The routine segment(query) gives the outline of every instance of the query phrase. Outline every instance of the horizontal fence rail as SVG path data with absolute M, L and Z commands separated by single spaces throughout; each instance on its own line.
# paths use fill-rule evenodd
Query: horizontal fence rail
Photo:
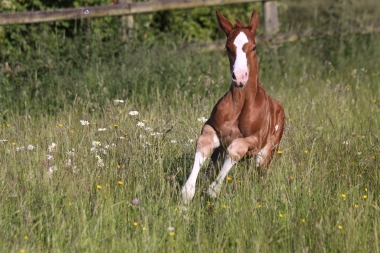
M 23 12 L 3 14 L 0 14 L 0 25 L 20 24 L 44 22 L 49 22 L 61 20 L 70 20 L 90 18 L 109 16 L 119 16 L 136 14 L 141 13 L 148 13 L 160 11 L 172 10 L 222 5 L 243 3 L 252 2 L 266 2 L 262 0 L 164 0 L 162 1 L 126 3 L 122 3 L 106 6 L 86 7 L 70 8 L 45 11 Z

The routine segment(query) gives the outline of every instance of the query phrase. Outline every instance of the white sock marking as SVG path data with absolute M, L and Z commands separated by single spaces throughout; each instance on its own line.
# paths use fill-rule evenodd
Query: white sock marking
M 213 145 L 215 145 L 213 147 L 214 149 L 220 146 L 220 142 L 217 136 L 215 135 L 213 135 L 213 143 L 214 141 Z
M 226 155 L 224 161 L 223 165 L 219 174 L 216 179 L 210 186 L 207 191 L 208 195 L 214 198 L 218 195 L 221 189 L 221 187 L 225 178 L 230 170 L 236 163 L 229 155 Z
M 196 152 L 192 171 L 185 185 L 183 186 L 182 191 L 182 196 L 184 203 L 185 204 L 189 204 L 190 200 L 191 201 L 195 194 L 195 190 L 196 180 L 199 173 L 200 169 L 205 161 L 206 159 L 202 154 L 201 152 Z
M 262 165 L 263 161 L 263 150 L 259 150 L 261 151 L 257 154 L 256 161 L 256 166 L 259 167 Z

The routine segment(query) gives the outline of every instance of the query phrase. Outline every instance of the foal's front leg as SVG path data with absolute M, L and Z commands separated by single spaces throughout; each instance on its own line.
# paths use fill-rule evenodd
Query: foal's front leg
M 211 154 L 212 150 L 220 146 L 220 142 L 217 136 L 215 130 L 211 126 L 206 124 L 202 129 L 202 133 L 197 140 L 196 151 L 193 168 L 191 173 L 187 181 L 182 189 L 182 197 L 184 204 L 189 204 L 193 198 L 195 194 L 195 190 L 196 180 L 199 173 L 200 169 L 205 161 Z
M 227 151 L 222 168 L 216 179 L 210 186 L 207 192 L 209 196 L 215 198 L 219 193 L 221 189 L 223 182 L 231 168 L 246 154 L 248 150 L 253 150 L 257 149 L 258 145 L 258 138 L 254 136 L 249 136 L 251 137 L 241 138 L 235 139 L 228 147 Z

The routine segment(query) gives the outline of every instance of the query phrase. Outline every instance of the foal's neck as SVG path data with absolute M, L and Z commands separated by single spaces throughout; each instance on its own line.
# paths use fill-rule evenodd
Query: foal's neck
M 232 94 L 233 100 L 233 104 L 234 102 L 235 106 L 241 104 L 242 107 L 244 103 L 251 102 L 249 103 L 254 102 L 259 85 L 258 76 L 257 72 L 254 74 L 250 74 L 250 76 L 246 84 L 243 88 L 240 88 L 236 87 L 232 82 L 230 90 Z

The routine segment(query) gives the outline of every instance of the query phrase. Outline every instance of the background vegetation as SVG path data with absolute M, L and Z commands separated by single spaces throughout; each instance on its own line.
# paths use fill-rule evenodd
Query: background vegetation
M 208 117 L 213 105 L 228 90 L 230 77 L 223 46 L 211 52 L 194 43 L 225 38 L 216 25 L 214 10 L 218 8 L 231 20 L 238 18 L 247 22 L 253 8 L 261 9 L 259 4 L 249 4 L 168 12 L 135 16 L 135 27 L 132 38 L 123 42 L 119 17 L 112 18 L 1 27 L 0 36 L 0 190 L 0 251 L 9 252 L 96 252 L 105 251 L 128 252 L 326 252 L 378 252 L 380 168 L 380 89 L 380 49 L 378 33 L 369 33 L 367 27 L 380 22 L 377 1 L 291 1 L 279 3 L 281 32 L 292 32 L 314 28 L 318 34 L 291 43 L 263 42 L 258 45 L 260 79 L 267 92 L 282 103 L 286 111 L 286 129 L 280 149 L 267 173 L 261 176 L 249 161 L 240 162 L 231 172 L 218 199 L 210 200 L 204 193 L 214 177 L 201 173 L 195 198 L 186 211 L 182 210 L 179 191 L 191 170 L 195 141 L 203 124 L 197 118 Z M 107 4 L 101 1 L 9 1 L 0 3 L 1 11 L 16 11 Z M 333 35 L 324 35 L 328 29 Z

